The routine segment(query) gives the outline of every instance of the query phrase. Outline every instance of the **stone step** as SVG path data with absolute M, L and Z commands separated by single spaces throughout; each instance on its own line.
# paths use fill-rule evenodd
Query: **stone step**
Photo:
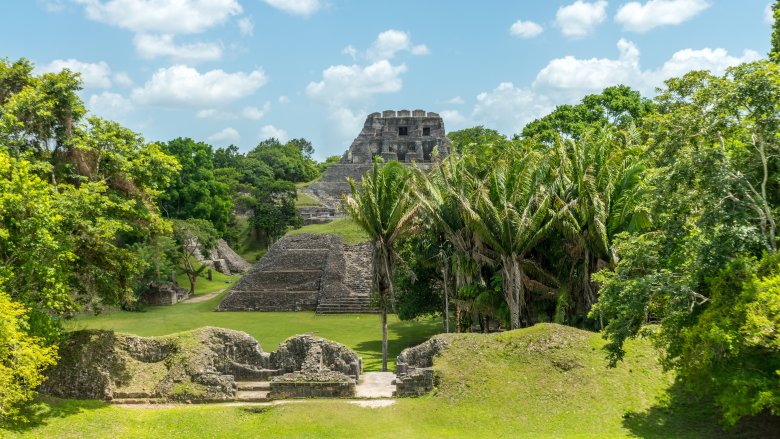
M 270 391 L 270 381 L 236 381 L 238 391 Z
M 291 291 L 277 290 L 271 291 L 241 290 L 234 288 L 230 293 L 220 304 L 216 311 L 303 311 L 316 309 L 317 303 L 317 295 L 318 291 Z
M 240 402 L 263 402 L 270 401 L 269 395 L 271 391 L 265 390 L 267 391 L 237 391 L 235 401 Z
M 113 392 L 113 399 L 130 399 L 145 398 L 149 398 L 153 397 L 146 392 L 140 392 L 136 391 L 136 392 L 121 390 L 117 390 Z
M 134 405 L 143 404 L 163 404 L 169 402 L 161 398 L 113 398 L 110 402 L 113 404 L 130 404 Z
M 375 314 L 379 313 L 379 309 L 369 308 L 350 308 L 338 307 L 340 308 L 326 309 L 317 309 L 316 314 L 324 315 L 327 314 Z
M 246 383 L 257 383 L 268 382 L 273 377 L 282 374 L 278 369 L 258 369 L 254 370 L 246 368 L 239 370 L 233 370 L 233 374 L 238 378 L 237 384 Z

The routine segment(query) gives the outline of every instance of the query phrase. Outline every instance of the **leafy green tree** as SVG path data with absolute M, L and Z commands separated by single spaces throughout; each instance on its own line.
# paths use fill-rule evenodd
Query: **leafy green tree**
M 780 70 L 775 63 L 761 61 L 733 67 L 721 78 L 705 72 L 693 72 L 668 81 L 656 100 L 658 112 L 644 122 L 650 133 L 647 155 L 651 165 L 648 205 L 653 227 L 642 235 L 622 235 L 615 241 L 619 260 L 614 271 L 601 271 L 595 278 L 603 284 L 593 314 L 604 316 L 611 362 L 621 359 L 625 340 L 643 333 L 647 322 L 659 323 L 651 335 L 661 348 L 664 366 L 677 370 L 680 380 L 698 392 L 713 391 L 729 423 L 766 408 L 777 412 L 776 362 L 777 352 L 758 333 L 750 334 L 749 320 L 771 322 L 774 314 L 757 310 L 771 310 L 776 290 L 772 286 L 775 270 L 754 279 L 754 270 L 744 260 L 775 258 L 777 246 L 775 220 L 780 194 L 777 183 L 778 130 L 780 119 Z M 729 374 L 722 367 L 745 365 L 741 373 Z M 772 376 L 775 384 L 768 384 L 765 377 Z M 750 346 L 754 342 L 764 346 Z
M 347 212 L 368 235 L 371 241 L 373 274 L 372 289 L 378 295 L 382 324 L 382 370 L 387 371 L 387 309 L 393 296 L 393 274 L 397 259 L 396 244 L 401 234 L 410 224 L 417 210 L 410 195 L 411 183 L 411 172 L 400 163 L 393 161 L 383 165 L 377 160 L 370 171 L 361 180 L 359 190 L 354 180 L 348 179 L 351 189 L 351 196 L 344 195 L 344 205 Z
M 218 232 L 208 220 L 200 219 L 189 219 L 187 220 L 173 220 L 173 227 L 174 236 L 179 250 L 181 266 L 188 278 L 190 286 L 190 294 L 194 294 L 198 276 L 208 267 L 205 265 L 196 266 L 194 256 L 197 251 L 207 252 L 214 247 L 219 236 Z
M 56 346 L 45 346 L 43 339 L 30 335 L 25 307 L 12 299 L 6 292 L 0 291 L 0 422 L 15 421 L 22 419 L 19 409 L 25 403 L 31 400 L 35 394 L 35 390 L 45 379 L 44 372 L 46 368 L 54 364 L 57 358 L 57 351 Z
M 776 1 L 771 6 L 773 14 L 773 19 L 771 39 L 771 48 L 769 54 L 769 58 L 772 62 L 776 63 L 780 62 L 780 2 Z
M 213 154 L 212 147 L 204 143 L 187 138 L 177 138 L 167 143 L 164 147 L 165 152 L 176 157 L 181 166 L 181 171 L 167 191 L 159 197 L 159 203 L 164 214 L 170 218 L 183 219 L 197 218 L 211 221 L 218 232 L 224 233 L 230 220 L 230 212 L 233 205 L 227 186 L 217 180 L 214 174 Z
M 557 136 L 578 139 L 587 132 L 610 125 L 622 129 L 627 129 L 632 125 L 641 124 L 644 116 L 653 111 L 653 102 L 643 98 L 639 92 L 623 85 L 605 88 L 602 93 L 589 95 L 583 98 L 580 104 L 574 105 L 561 105 L 548 115 L 528 123 L 522 130 L 521 137 L 525 139 L 535 139 L 548 143 L 555 143 Z
M 313 180 L 318 174 L 317 166 L 313 160 L 308 156 L 306 151 L 310 150 L 311 144 L 304 139 L 296 139 L 286 144 L 282 144 L 278 139 L 270 138 L 259 143 L 255 149 L 247 153 L 247 158 L 255 158 L 263 162 L 273 170 L 274 178 L 278 180 L 284 180 L 294 182 L 305 182 Z
M 270 180 L 265 184 L 255 189 L 253 193 L 253 200 L 252 209 L 253 213 L 252 222 L 258 241 L 265 247 L 269 246 L 286 233 L 289 228 L 299 228 L 302 224 L 302 219 L 295 205 L 297 194 L 296 186 L 291 182 L 279 180 Z

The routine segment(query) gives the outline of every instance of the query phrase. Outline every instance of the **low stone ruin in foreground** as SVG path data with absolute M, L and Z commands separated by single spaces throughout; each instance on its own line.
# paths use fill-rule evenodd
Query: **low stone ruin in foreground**
M 208 327 L 173 335 L 160 337 L 140 337 L 99 330 L 75 331 L 60 346 L 60 361 L 48 374 L 48 378 L 41 391 L 62 398 L 95 399 L 117 403 L 264 401 L 276 398 L 313 397 L 350 397 L 355 395 L 355 385 L 362 371 L 362 360 L 350 349 L 340 344 L 310 335 L 295 336 L 281 343 L 276 352 L 264 352 L 256 340 L 246 333 L 227 329 Z

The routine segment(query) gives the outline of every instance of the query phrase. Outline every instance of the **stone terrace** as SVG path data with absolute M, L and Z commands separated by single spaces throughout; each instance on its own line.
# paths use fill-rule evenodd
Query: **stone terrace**
M 284 237 L 274 244 L 266 255 L 254 266 L 252 270 L 235 284 L 228 295 L 218 306 L 217 311 L 293 311 L 314 310 L 323 314 L 376 312 L 371 306 L 369 294 L 371 282 L 370 251 L 368 244 L 346 245 L 339 237 L 331 235 L 299 234 Z

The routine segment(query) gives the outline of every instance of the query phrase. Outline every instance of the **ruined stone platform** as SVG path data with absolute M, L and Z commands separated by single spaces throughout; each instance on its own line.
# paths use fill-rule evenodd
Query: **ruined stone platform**
M 270 248 L 268 253 L 243 277 L 232 287 L 229 293 L 217 307 L 216 311 L 316 311 L 322 314 L 367 313 L 376 312 L 370 303 L 371 271 L 370 246 L 366 243 L 353 245 L 346 244 L 336 235 L 300 234 L 284 236 Z

